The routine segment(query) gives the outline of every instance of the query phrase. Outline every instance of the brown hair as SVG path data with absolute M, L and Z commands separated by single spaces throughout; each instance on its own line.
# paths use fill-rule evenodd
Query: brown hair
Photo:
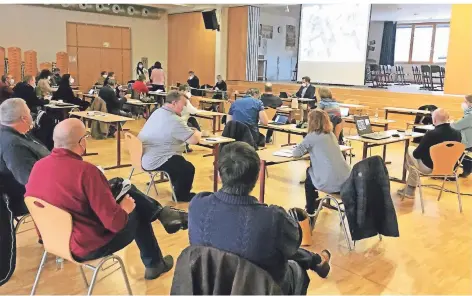
M 333 128 L 333 126 L 328 115 L 324 110 L 318 109 L 314 109 L 309 113 L 308 118 L 308 133 L 314 132 L 318 134 L 324 133 L 325 134 L 332 132 Z
M 469 103 L 472 103 L 472 94 L 468 94 L 470 95 L 466 95 L 465 98 Z
M 332 99 L 332 94 L 329 88 L 325 87 L 320 87 L 319 90 L 319 94 L 320 98 L 327 98 Z

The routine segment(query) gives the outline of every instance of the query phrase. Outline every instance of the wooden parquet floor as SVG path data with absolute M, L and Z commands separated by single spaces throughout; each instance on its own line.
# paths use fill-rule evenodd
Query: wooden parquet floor
M 391 182 L 392 198 L 396 208 L 400 232 L 400 238 L 383 238 L 382 242 L 376 237 L 357 242 L 355 250 L 350 253 L 343 239 L 336 213 L 328 210 L 322 212 L 313 233 L 313 245 L 308 249 L 318 252 L 327 247 L 333 255 L 331 275 L 326 279 L 320 279 L 314 272 L 309 272 L 311 280 L 308 294 L 472 294 L 471 277 L 471 220 L 472 201 L 470 196 L 463 196 L 463 214 L 459 213 L 456 194 L 444 193 L 441 200 L 437 201 L 438 190 L 425 189 L 425 215 L 421 213 L 419 199 L 402 201 L 395 193 L 401 184 Z M 303 207 L 305 203 L 304 188 L 298 182 L 304 178 L 307 162 L 300 161 L 270 167 L 266 187 L 266 203 L 277 204 L 287 209 L 294 206 Z M 43 250 L 33 230 L 17 235 L 17 268 L 11 280 L 0 289 L 0 294 L 29 294 L 31 289 Z M 85 294 L 86 290 L 79 273 L 78 267 L 66 261 L 63 269 L 56 270 L 55 257 L 49 256 L 36 294 Z M 169 294 L 174 270 L 155 280 L 147 281 L 143 279 L 144 270 L 137 246 L 133 243 L 118 253 L 124 260 L 134 294 Z M 186 156 L 196 167 L 194 186 L 195 192 L 212 190 L 212 157 L 201 157 L 209 150 L 201 147 L 194 147 L 194 152 Z M 172 254 L 176 260 L 181 251 L 189 244 L 187 230 L 169 236 L 157 221 L 154 229 L 164 254 Z M 98 156 L 85 157 L 88 162 L 103 166 L 111 165 L 115 162 L 116 144 L 114 139 L 98 141 L 89 140 L 89 152 L 99 152 Z M 95 295 L 125 294 L 126 290 L 119 271 L 110 274 L 111 269 L 102 273 L 94 291 Z M 403 144 L 389 145 L 387 157 L 393 162 L 388 167 L 391 175 L 401 176 Z M 150 195 L 165 205 L 171 205 L 187 210 L 187 203 L 175 204 L 171 201 L 169 183 L 162 183 L 158 185 L 159 196 L 151 188 Z M 106 172 L 108 178 L 118 176 L 125 177 L 129 175 L 130 167 Z M 472 178 L 461 180 L 461 193 L 472 193 Z M 148 179 L 147 175 L 133 176 L 133 183 L 143 190 Z M 140 120 L 126 125 L 137 134 L 144 123 Z M 286 135 L 277 133 L 276 145 L 285 144 Z M 352 162 L 358 161 L 362 153 L 361 146 L 353 143 L 357 156 Z M 426 184 L 439 184 L 435 180 L 425 179 Z M 449 181 L 446 187 L 454 191 L 455 185 Z M 381 155 L 381 149 L 372 149 L 372 154 Z M 123 153 L 123 161 L 129 161 L 128 154 Z M 253 196 L 259 195 L 257 185 Z M 200 120 L 206 126 L 208 121 Z M 296 142 L 301 137 L 293 137 Z

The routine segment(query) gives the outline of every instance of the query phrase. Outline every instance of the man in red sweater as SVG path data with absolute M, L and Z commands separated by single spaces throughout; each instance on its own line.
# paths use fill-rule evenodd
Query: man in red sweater
M 141 74 L 138 78 L 133 84 L 132 89 L 139 95 L 142 93 L 146 94 L 150 91 L 145 83 L 146 78 L 145 75 Z
M 106 256 L 123 248 L 135 240 L 140 250 L 142 261 L 146 268 L 145 273 L 145 279 L 154 279 L 173 268 L 173 259 L 170 255 L 163 257 L 152 228 L 151 222 L 159 219 L 169 234 L 175 232 L 182 227 L 183 213 L 168 207 L 163 208 L 158 202 L 146 196 L 134 187 L 128 193 L 118 205 L 113 195 L 109 183 L 101 171 L 94 165 L 82 160 L 81 155 L 85 153 L 87 132 L 83 123 L 77 119 L 66 119 L 56 126 L 53 137 L 55 147 L 50 155 L 35 163 L 26 186 L 26 196 L 33 196 L 41 199 L 68 212 L 72 215 L 73 223 L 72 236 L 70 242 L 71 252 L 78 261 L 90 260 Z

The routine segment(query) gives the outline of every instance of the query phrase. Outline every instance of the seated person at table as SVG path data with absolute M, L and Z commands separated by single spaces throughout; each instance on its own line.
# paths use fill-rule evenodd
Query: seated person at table
M 141 94 L 148 94 L 149 90 L 145 82 L 146 81 L 146 77 L 145 74 L 140 74 L 137 80 L 133 83 L 132 88 L 138 99 Z
M 231 120 L 235 120 L 246 124 L 250 129 L 253 136 L 255 142 L 260 146 L 265 146 L 265 136 L 259 133 L 258 125 L 259 121 L 264 125 L 268 125 L 268 119 L 264 109 L 264 106 L 261 100 L 258 99 L 259 93 L 259 89 L 249 89 L 244 97 L 237 100 L 233 102 L 228 113 L 227 122 Z
M 36 85 L 34 76 L 27 75 L 24 78 L 23 82 L 17 83 L 13 89 L 13 93 L 12 97 L 16 98 L 20 98 L 24 100 L 28 107 L 31 112 L 36 114 L 41 107 L 49 103 L 49 100 L 41 99 L 36 96 L 35 87 Z
M 266 83 L 264 88 L 264 92 L 261 97 L 261 100 L 264 105 L 264 107 L 268 108 L 277 109 L 277 108 L 282 106 L 283 104 L 282 100 L 278 97 L 274 95 L 273 96 L 272 87 L 272 83 Z M 266 143 L 270 143 L 272 138 L 273 132 L 273 130 L 268 130 L 266 136 Z M 270 120 L 275 120 L 277 116 L 277 114 L 275 114 L 273 118 Z M 287 118 L 287 122 L 288 124 L 288 120 Z
M 28 213 L 24 200 L 25 186 L 27 183 L 33 166 L 36 162 L 50 153 L 46 147 L 28 134 L 33 124 L 33 120 L 29 109 L 24 100 L 17 98 L 12 98 L 3 102 L 0 106 L 0 177 L 6 193 L 10 198 L 12 212 L 16 216 L 21 216 Z
M 73 221 L 72 234 L 70 241 L 70 250 L 77 261 L 86 261 L 104 257 L 122 249 L 135 239 L 141 254 L 141 259 L 145 267 L 145 279 L 154 279 L 173 268 L 173 259 L 170 255 L 163 257 L 153 230 L 151 223 L 159 219 L 168 233 L 173 233 L 184 227 L 183 223 L 186 218 L 186 214 L 169 207 L 163 207 L 156 201 L 140 192 L 133 186 L 124 197 L 117 203 L 107 180 L 102 172 L 94 165 L 83 160 L 81 155 L 85 154 L 87 133 L 84 124 L 78 119 L 71 118 L 60 122 L 54 130 L 54 148 L 50 155 L 36 162 L 27 183 L 25 196 L 34 196 L 70 213 Z
M 190 100 L 191 96 L 192 96 L 188 85 L 181 85 L 178 90 L 184 94 L 187 100 L 186 99 L 186 104 L 183 109 L 181 113 L 181 118 L 186 122 L 189 127 L 193 127 L 199 131 L 201 131 L 200 127 L 195 117 L 190 116 L 191 114 L 195 114 L 201 111 L 193 106 Z
M 461 132 L 462 143 L 466 145 L 466 149 L 470 151 L 472 147 L 472 95 L 465 96 L 465 100 L 461 105 L 464 112 L 463 118 L 451 124 L 451 127 Z M 465 156 L 462 162 L 463 168 L 463 172 L 458 177 L 467 178 L 472 172 L 472 160 L 469 156 Z
M 223 184 L 221 189 L 216 192 L 203 192 L 196 195 L 189 205 L 189 236 L 190 244 L 194 246 L 210 246 L 224 251 L 233 253 L 257 265 L 267 271 L 279 286 L 284 294 L 305 294 L 310 280 L 305 270 L 311 269 L 318 273 L 323 278 L 327 276 L 330 270 L 329 262 L 330 254 L 326 249 L 319 255 L 300 248 L 302 233 L 300 226 L 282 207 L 272 205 L 260 204 L 256 198 L 250 195 L 258 179 L 260 167 L 260 160 L 258 154 L 249 144 L 242 142 L 236 142 L 225 145 L 218 160 L 218 170 Z
M 168 173 L 171 179 L 176 197 L 178 201 L 190 201 L 195 194 L 191 192 L 195 171 L 195 167 L 182 156 L 185 149 L 185 143 L 192 144 L 198 144 L 201 138 L 201 134 L 198 130 L 188 127 L 181 117 L 182 110 L 187 103 L 187 99 L 182 92 L 172 91 L 167 94 L 164 106 L 154 111 L 150 117 L 146 122 L 138 137 L 143 143 L 143 147 L 142 166 L 144 170 L 151 171 L 155 170 L 164 171 Z
M 13 75 L 3 75 L 1 76 L 0 85 L 0 103 L 1 103 L 12 96 L 13 92 L 12 87 L 13 89 L 14 84 L 14 80 L 12 76 Z
M 301 98 L 307 98 L 311 99 L 315 98 L 315 87 L 309 82 L 311 81 L 310 77 L 306 76 L 302 78 L 302 84 L 299 90 L 296 94 L 296 97 Z
M 306 209 L 312 223 L 315 212 L 319 205 L 318 196 L 319 198 L 318 190 L 328 193 L 336 193 L 340 192 L 342 184 L 347 180 L 350 174 L 350 168 L 344 158 L 339 146 L 338 141 L 333 133 L 332 124 L 327 113 L 323 110 L 315 109 L 308 114 L 308 133 L 304 138 L 301 143 L 296 146 L 293 152 L 293 157 L 301 157 L 309 152 L 311 164 L 306 171 L 305 191 L 306 201 Z
M 95 85 L 99 85 L 103 86 L 104 84 L 105 79 L 108 77 L 108 72 L 106 71 L 102 71 L 99 78 L 95 84 Z
M 106 102 L 108 114 L 109 113 L 122 116 L 131 117 L 130 114 L 122 110 L 122 105 L 126 102 L 126 98 L 118 98 L 115 91 L 116 84 L 115 80 L 107 78 L 105 79 L 104 86 L 100 89 L 99 93 L 99 97 L 100 97 Z
M 62 78 L 60 74 L 60 69 L 55 67 L 54 72 L 52 79 L 51 78 L 52 85 L 57 86 L 59 85 Z
M 336 116 L 341 117 L 341 113 L 340 109 L 339 104 L 336 100 L 332 98 L 332 94 L 329 88 L 325 87 L 320 87 L 319 90 L 319 94 L 320 98 L 319 107 L 320 109 L 325 111 L 331 116 Z
M 214 85 L 213 90 L 217 91 L 221 91 L 223 92 L 218 92 L 213 95 L 213 98 L 216 99 L 220 99 L 227 98 L 227 94 L 226 93 L 227 89 L 227 85 L 225 81 L 223 79 L 221 75 L 217 75 L 216 79 L 217 79 L 215 86 Z
M 43 98 L 46 96 L 52 95 L 53 89 L 50 85 L 51 77 L 52 74 L 50 70 L 45 69 L 40 72 L 39 79 L 37 83 L 36 91 L 36 95 L 41 98 Z
M 86 101 L 80 99 L 76 97 L 71 87 L 75 80 L 68 74 L 64 74 L 61 79 L 58 85 L 58 90 L 53 94 L 52 99 L 55 100 L 62 100 L 63 102 L 80 106 L 80 110 L 83 111 L 87 109 L 90 105 L 90 103 Z
M 194 95 L 199 95 L 199 93 L 198 89 L 200 88 L 200 84 L 199 79 L 192 70 L 188 72 L 189 76 L 187 82 L 191 89 L 191 94 Z
M 413 169 L 414 166 L 421 172 L 427 174 L 431 173 L 433 168 L 433 163 L 430 154 L 430 148 L 445 141 L 454 141 L 461 142 L 461 133 L 451 127 L 452 126 L 448 123 L 449 115 L 445 109 L 439 108 L 432 113 L 432 119 L 435 129 L 427 132 L 423 137 L 420 143 L 417 147 L 409 147 L 406 157 L 405 166 L 409 172 L 407 182 L 407 186 L 397 191 L 397 194 L 409 198 L 414 198 L 416 189 L 418 185 L 418 178 L 417 173 Z

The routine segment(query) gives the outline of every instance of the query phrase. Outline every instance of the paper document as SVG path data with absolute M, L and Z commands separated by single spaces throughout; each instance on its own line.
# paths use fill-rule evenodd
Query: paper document
M 293 157 L 293 148 L 291 149 L 284 149 L 277 151 L 276 151 L 272 154 L 275 156 L 285 157 L 289 158 Z

